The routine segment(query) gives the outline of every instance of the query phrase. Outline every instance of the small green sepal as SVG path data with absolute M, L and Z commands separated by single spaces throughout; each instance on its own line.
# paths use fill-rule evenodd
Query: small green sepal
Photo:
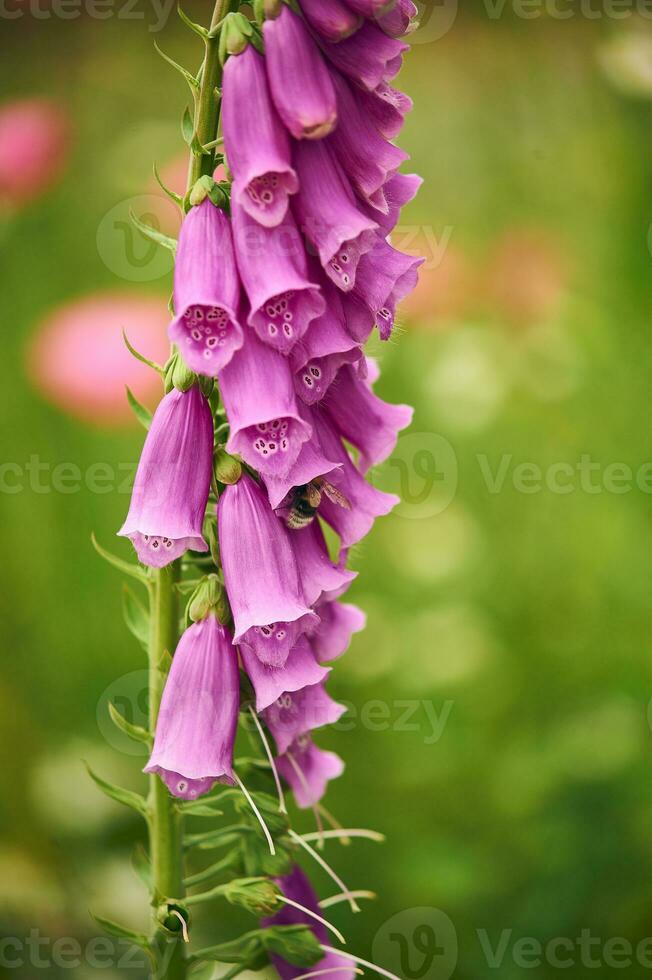
M 125 386 L 127 399 L 130 406 L 136 417 L 145 430 L 149 430 L 152 419 L 152 413 L 140 403 L 128 386 Z
M 251 41 L 254 33 L 252 24 L 242 13 L 231 12 L 224 20 L 219 40 L 219 57 L 223 66 L 230 55 L 237 55 L 243 52 Z
M 239 481 L 242 475 L 242 464 L 237 458 L 230 455 L 223 449 L 221 448 L 216 451 L 214 461 L 215 475 L 218 482 L 227 485 L 234 485 Z

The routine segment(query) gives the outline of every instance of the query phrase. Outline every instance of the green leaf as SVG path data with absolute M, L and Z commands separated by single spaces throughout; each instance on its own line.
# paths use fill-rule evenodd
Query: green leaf
M 147 587 L 150 583 L 149 574 L 139 566 L 128 562 L 110 553 L 99 544 L 94 534 L 91 534 L 91 541 L 97 553 L 110 564 L 122 572 L 139 581 Z
M 138 877 L 149 890 L 151 890 L 152 877 L 151 870 L 151 865 L 148 854 L 142 844 L 138 843 L 135 847 L 132 853 L 131 863 L 134 870 Z
M 233 844 L 239 841 L 242 833 L 250 832 L 250 828 L 243 825 L 234 825 L 215 830 L 196 834 L 188 834 L 184 836 L 184 847 L 188 848 L 197 847 L 201 849 L 206 849 Z
M 110 920 L 91 912 L 92 916 L 99 925 L 104 929 L 106 933 L 117 938 L 126 939 L 150 953 L 151 947 L 147 936 L 139 932 L 130 929 Z
M 112 720 L 118 729 L 134 740 L 144 743 L 151 747 L 153 741 L 151 735 L 143 728 L 128 722 L 111 701 L 109 702 L 108 709 Z
M 190 20 L 186 14 L 185 14 L 180 5 L 177 5 L 177 11 L 178 15 L 183 22 L 193 31 L 205 40 L 209 38 L 209 31 L 202 26 Z
M 268 959 L 262 939 L 262 930 L 255 930 L 241 936 L 234 940 L 200 950 L 189 958 L 191 962 L 204 961 L 214 961 L 245 966 L 254 971 L 262 969 L 267 963 Z
M 180 808 L 184 815 L 195 817 L 217 817 L 225 815 L 223 811 L 209 805 L 200 800 L 181 804 Z
M 147 805 L 145 798 L 134 792 L 108 782 L 95 774 L 86 762 L 87 771 L 98 787 L 105 795 L 117 802 L 127 806 L 146 818 L 148 814 Z
M 201 884 L 205 884 L 214 878 L 226 871 L 231 870 L 237 865 L 239 860 L 237 852 L 233 851 L 217 862 L 211 865 L 202 871 L 187 877 L 184 881 L 184 886 L 188 888 Z
M 129 404 L 137 418 L 142 425 L 147 430 L 149 430 L 151 424 L 152 416 L 151 412 L 142 405 L 136 398 L 128 386 L 126 386 L 126 393 Z
M 123 615 L 126 625 L 134 637 L 147 649 L 149 639 L 150 619 L 148 611 L 129 587 L 125 584 L 123 587 Z
M 310 927 L 306 925 L 290 925 L 288 926 L 275 926 L 263 931 L 262 940 L 266 949 L 282 958 L 295 966 L 309 967 L 313 966 L 321 960 L 324 954 L 321 948 L 318 938 Z
M 182 119 L 181 126 L 182 133 L 184 140 L 189 147 L 193 141 L 194 135 L 195 135 L 194 122 L 191 112 L 188 106 L 186 106 Z
M 130 353 L 138 360 L 156 371 L 159 375 L 164 376 L 165 372 L 163 367 L 155 362 L 147 358 L 135 349 L 131 344 L 124 328 L 123 328 L 122 333 L 123 339 L 126 346 Z M 155 168 L 154 167 L 156 173 L 156 166 Z
M 187 83 L 194 98 L 201 88 L 196 77 L 189 71 L 163 52 L 156 42 L 154 42 L 154 46 L 158 54 L 169 64 L 183 76 Z
M 175 239 L 168 236 L 139 219 L 131 208 L 130 211 L 130 219 L 139 232 L 146 238 L 158 244 L 172 252 L 173 255 L 176 254 L 177 243 Z

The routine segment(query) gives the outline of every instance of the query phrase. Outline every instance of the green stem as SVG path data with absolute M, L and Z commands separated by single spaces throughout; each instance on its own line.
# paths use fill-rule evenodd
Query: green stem
M 202 175 L 212 176 L 215 168 L 215 145 L 219 123 L 220 105 L 220 96 L 218 91 L 222 78 L 222 66 L 219 59 L 219 31 L 216 36 L 205 40 L 206 52 L 201 74 L 201 87 L 196 106 L 195 123 L 195 135 L 200 147 L 212 145 L 209 152 L 193 152 L 190 161 L 188 183 L 188 191 Z M 217 0 L 211 23 L 211 30 L 214 30 L 228 12 L 232 5 L 232 0 Z
M 181 816 L 166 787 L 158 775 L 151 775 L 150 780 L 149 811 L 152 880 L 152 941 L 157 959 L 156 980 L 185 980 L 187 967 L 182 937 L 175 938 L 163 928 L 158 916 L 159 906 L 169 899 L 180 901 L 184 895 L 182 857 L 182 827 Z M 149 714 L 150 730 L 154 734 L 167 672 L 166 660 L 174 651 L 178 637 L 177 591 L 174 587 L 179 575 L 178 561 L 156 572 L 151 590 L 150 614 L 149 667 Z
M 161 921 L 160 908 L 169 900 L 181 901 L 184 897 L 183 864 L 183 830 L 181 814 L 160 778 L 154 774 L 150 779 L 149 808 L 149 825 L 152 875 L 152 944 L 156 961 L 155 980 L 186 980 L 188 967 L 182 934 L 172 934 Z M 177 644 L 179 619 L 177 583 L 180 577 L 180 561 L 156 572 L 150 590 L 149 687 L 150 732 L 154 733 L 167 673 L 166 659 L 173 654 Z M 219 123 L 220 101 L 218 90 L 223 75 L 219 57 L 219 31 L 216 37 L 205 39 L 206 48 L 195 118 L 195 133 L 200 146 L 215 142 Z M 192 152 L 189 170 L 188 189 L 204 174 L 212 175 L 215 164 L 215 148 L 207 152 Z M 211 30 L 217 27 L 230 8 L 232 0 L 217 0 L 211 24 Z M 175 924 L 173 916 L 165 925 Z

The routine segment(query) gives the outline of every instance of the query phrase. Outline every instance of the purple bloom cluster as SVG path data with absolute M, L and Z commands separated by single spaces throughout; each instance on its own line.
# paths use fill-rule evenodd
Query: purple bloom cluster
M 233 747 L 239 704 L 238 663 L 254 687 L 256 708 L 276 744 L 276 765 L 300 808 L 314 807 L 343 768 L 342 760 L 313 743 L 313 732 L 338 720 L 343 710 L 323 688 L 332 662 L 342 655 L 366 620 L 359 609 L 340 600 L 356 574 L 346 569 L 347 553 L 398 500 L 369 483 L 366 472 L 391 454 L 399 432 L 411 423 L 411 408 L 384 403 L 373 391 L 379 370 L 362 349 L 376 325 L 383 341 L 391 337 L 398 302 L 415 286 L 420 259 L 398 252 L 389 241 L 402 207 L 416 195 L 421 179 L 398 172 L 407 156 L 393 142 L 412 103 L 391 85 L 407 47 L 401 40 L 417 10 L 410 0 L 299 0 L 300 14 L 284 3 L 262 26 L 263 55 L 252 42 L 225 60 L 222 117 L 226 158 L 232 179 L 230 214 L 206 197 L 186 215 L 178 246 L 170 338 L 192 372 L 216 380 L 229 434 L 217 445 L 245 465 L 237 482 L 218 487 L 217 524 L 220 559 L 231 618 L 221 623 L 212 609 L 182 635 L 166 686 L 149 771 L 160 773 L 173 794 L 190 800 L 233 778 Z M 131 538 L 142 563 L 161 568 L 187 550 L 207 551 L 202 529 L 210 488 L 214 442 L 213 414 L 198 379 L 189 389 L 169 392 L 155 414 L 139 467 L 130 512 L 121 533 Z M 280 886 L 303 894 L 304 905 L 317 907 L 309 886 L 297 871 Z M 330 556 L 321 522 L 339 538 L 339 555 Z M 335 971 L 328 957 L 317 969 L 349 975 L 347 967 Z M 278 970 L 284 978 L 301 973 L 285 963 Z

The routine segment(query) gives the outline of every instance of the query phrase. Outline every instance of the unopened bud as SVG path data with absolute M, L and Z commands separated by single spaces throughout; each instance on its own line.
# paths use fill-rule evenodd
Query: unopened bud
M 188 941 L 188 926 L 190 919 L 190 915 L 188 909 L 181 904 L 173 901 L 169 901 L 158 906 L 156 913 L 157 921 L 164 930 L 171 935 L 177 936 L 182 933 L 185 941 Z
M 188 605 L 188 617 L 194 622 L 198 622 L 206 618 L 211 612 L 215 613 L 219 620 L 224 611 L 224 590 L 216 574 L 211 574 L 202 579 L 190 598 Z
M 239 460 L 229 454 L 223 449 L 218 449 L 215 455 L 215 471 L 216 479 L 221 483 L 225 485 L 234 485 L 239 481 L 242 475 L 242 465 Z
M 249 20 L 241 13 L 231 12 L 224 20 L 220 36 L 219 49 L 220 61 L 224 64 L 228 56 L 240 54 L 249 44 L 253 34 L 253 29 Z
M 224 886 L 223 895 L 231 904 L 242 907 L 258 917 L 273 915 L 282 906 L 279 897 L 281 893 L 277 885 L 268 878 L 245 878 L 235 880 Z
M 293 965 L 306 967 L 315 965 L 323 958 L 324 954 L 316 934 L 306 925 L 296 925 L 292 926 L 275 926 L 264 929 L 263 940 L 267 949 Z
M 165 390 L 167 394 L 174 388 L 183 392 L 188 391 L 197 381 L 197 375 L 192 372 L 178 352 L 176 352 L 167 363 L 165 367 Z

